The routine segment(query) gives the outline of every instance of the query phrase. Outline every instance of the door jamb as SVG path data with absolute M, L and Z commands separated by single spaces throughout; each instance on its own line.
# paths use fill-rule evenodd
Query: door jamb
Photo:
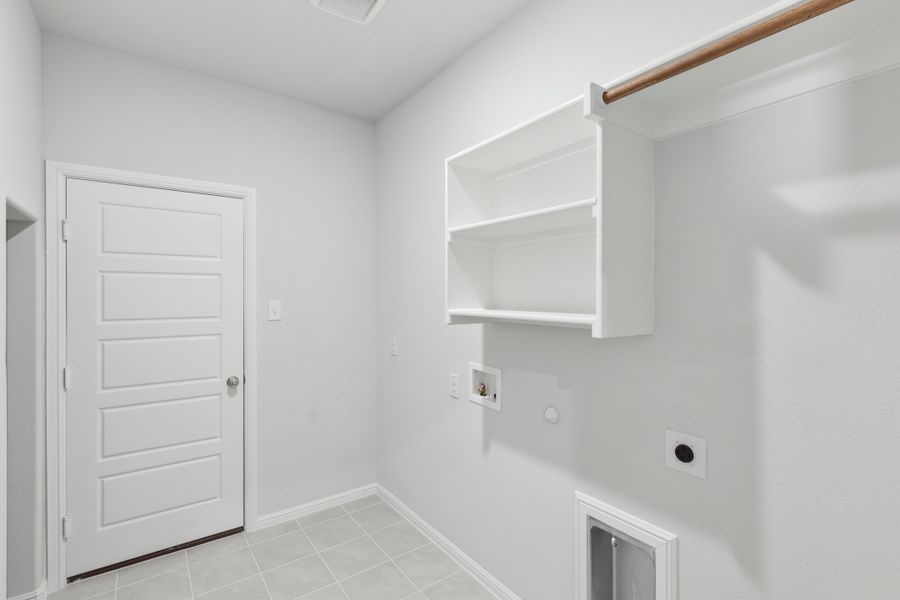
M 66 480 L 65 391 L 62 384 L 62 370 L 66 363 L 66 245 L 62 241 L 62 220 L 65 210 L 67 179 L 76 179 L 148 187 L 241 199 L 244 205 L 244 454 L 244 526 L 247 531 L 256 531 L 258 514 L 257 361 L 257 217 L 256 192 L 253 188 L 52 161 L 45 161 L 45 248 L 46 266 L 45 279 L 46 301 L 45 314 L 46 354 L 45 358 L 47 505 L 47 578 L 48 592 L 56 591 L 66 586 L 66 543 L 62 536 L 62 519 L 66 514 Z

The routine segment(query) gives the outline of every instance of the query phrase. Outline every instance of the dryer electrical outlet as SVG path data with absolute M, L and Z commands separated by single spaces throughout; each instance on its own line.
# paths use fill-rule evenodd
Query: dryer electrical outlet
M 707 479 L 707 445 L 705 439 L 672 430 L 666 430 L 665 443 L 665 461 L 667 466 L 673 469 L 681 471 L 702 479 Z

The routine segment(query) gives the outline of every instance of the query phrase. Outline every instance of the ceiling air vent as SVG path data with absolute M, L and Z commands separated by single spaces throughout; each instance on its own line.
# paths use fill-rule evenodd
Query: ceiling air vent
M 310 0 L 310 5 L 343 18 L 362 24 L 369 24 L 374 18 L 386 0 Z

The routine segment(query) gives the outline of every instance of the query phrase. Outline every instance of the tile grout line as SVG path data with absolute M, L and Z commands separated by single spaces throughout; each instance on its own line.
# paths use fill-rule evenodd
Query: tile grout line
M 273 600 L 272 595 L 259 564 L 254 552 L 253 551 L 252 544 L 250 544 L 245 532 L 241 532 L 244 538 L 247 543 L 247 548 L 257 570 L 257 575 L 262 582 L 269 600 Z
M 468 573 L 467 569 L 437 544 L 424 532 L 387 502 L 384 502 L 400 516 L 402 520 L 399 524 L 405 522 L 412 526 L 427 541 L 418 547 L 391 558 L 397 568 L 405 575 L 405 571 L 394 561 L 428 546 L 434 546 L 457 567 L 455 571 L 445 577 L 434 582 L 423 588 L 421 588 L 407 576 L 410 581 L 423 596 L 426 596 L 425 591 L 457 575 L 462 572 Z M 376 533 L 386 528 L 371 532 Z M 373 542 L 377 545 L 379 544 L 372 538 Z M 396 524 L 388 527 L 397 526 Z
M 139 579 L 127 584 L 120 586 L 118 581 L 120 572 L 130 567 L 125 567 L 122 569 L 115 570 L 117 576 L 116 589 L 120 587 L 129 587 L 163 575 L 169 574 L 183 568 L 181 567 L 177 567 L 165 570 L 143 578 Z M 150 563 L 160 558 L 164 558 L 184 552 L 186 557 L 186 550 L 181 550 L 177 552 L 167 555 L 132 565 L 135 566 Z M 187 560 L 185 565 L 187 567 Z
M 305 525 L 300 522 L 303 517 L 292 520 L 302 529 L 312 527 L 342 518 L 348 515 L 351 515 L 374 507 L 380 504 L 387 504 L 384 500 L 378 497 L 380 501 L 353 511 L 349 511 L 341 505 L 332 508 L 341 508 L 344 512 L 340 515 Z M 272 536 L 274 538 L 285 534 L 279 534 L 279 536 Z M 312 512 L 309 516 L 316 514 Z
M 315 553 L 316 554 L 312 555 L 319 559 L 328 571 L 328 573 L 340 589 L 345 598 L 349 600 L 350 596 L 344 588 L 340 581 L 331 569 L 331 567 L 325 560 L 322 556 L 322 553 L 318 551 L 315 544 L 312 543 L 312 541 L 303 529 L 303 525 L 300 525 L 300 521 L 298 519 L 297 525 L 303 533 Z M 314 590 L 305 596 L 300 596 L 303 598 L 309 596 L 327 588 L 332 585 L 330 582 L 329 584 L 316 590 Z M 343 511 L 348 514 L 346 509 Z M 344 508 L 343 506 L 340 508 Z
M 258 576 L 259 573 L 255 574 L 252 574 L 248 576 L 214 588 L 207 591 L 203 593 L 200 597 L 205 596 L 224 589 L 236 584 L 245 582 Z
M 314 553 L 293 559 L 289 561 L 262 571 L 263 574 L 311 557 L 315 555 L 320 555 L 325 552 L 332 550 L 367 537 L 371 537 L 371 535 L 363 530 L 363 534 L 320 550 L 316 548 L 314 544 L 310 541 Z M 372 534 L 381 532 L 399 525 L 403 524 L 403 520 L 372 531 Z M 257 545 L 294 533 L 299 530 L 292 530 L 292 531 L 272 537 L 257 543 Z M 426 536 L 426 542 L 423 544 L 401 554 L 398 557 L 420 549 L 432 543 Z M 310 538 L 302 526 L 298 529 L 305 534 L 308 540 Z M 226 553 L 220 556 L 233 553 L 243 549 L 243 548 Z M 383 550 L 373 538 L 372 540 L 378 548 Z M 330 520 L 335 520 L 342 517 L 338 517 Z M 385 563 L 379 563 L 379 566 Z M 358 524 L 354 518 L 354 522 Z M 366 569 L 363 572 L 370 570 Z M 342 516 L 348 516 L 347 514 Z M 217 559 L 218 557 L 212 557 Z M 389 556 L 387 560 L 390 560 Z M 314 525 L 320 524 L 318 523 Z
M 413 587 L 415 591 L 407 597 L 414 595 L 417 593 L 424 593 L 419 587 L 394 560 L 375 540 L 369 531 L 368 533 L 363 526 L 355 519 L 351 513 L 348 513 L 351 519 L 366 533 L 366 537 L 381 551 L 387 556 L 389 561 L 406 579 Z M 398 513 L 397 514 L 402 520 L 390 526 L 401 524 L 405 518 Z M 392 506 L 390 510 L 394 510 Z
M 427 590 L 432 588 L 462 573 L 467 573 L 464 568 L 460 568 L 452 573 L 436 581 L 429 585 L 425 588 L 419 591 L 424 595 Z
M 382 499 L 389 507 L 400 515 L 403 520 L 408 523 L 428 541 L 419 548 L 429 545 L 434 545 L 438 550 L 448 558 L 457 566 L 457 570 L 445 577 L 429 585 L 424 589 L 420 590 L 423 595 L 426 595 L 425 591 L 461 573 L 464 573 L 474 578 L 480 587 L 484 588 L 484 585 L 474 577 L 470 571 L 432 539 L 430 535 L 418 527 L 418 526 L 405 516 L 390 503 Z M 398 558 L 417 550 L 417 548 L 397 557 Z M 490 594 L 495 596 L 492 591 L 487 590 Z
M 269 600 L 274 600 L 266 580 L 265 574 L 315 555 L 327 569 L 333 580 L 329 584 L 295 599 L 302 600 L 334 585 L 338 586 L 345 598 L 349 600 L 350 596 L 343 584 L 348 580 L 390 563 L 415 589 L 412 593 L 397 600 L 408 600 L 420 595 L 425 596 L 425 591 L 461 573 L 468 573 L 467 569 L 457 561 L 412 522 L 376 493 L 371 496 L 376 501 L 350 512 L 344 504 L 336 507 L 342 509 L 342 514 L 304 526 L 299 518 L 291 520 L 296 528 L 259 541 L 253 544 L 245 531 L 240 533 L 244 546 L 197 561 L 196 565 L 247 549 L 256 568 L 256 573 L 207 591 L 204 595 L 218 591 L 260 576 Z M 386 556 L 386 560 L 349 576 L 339 579 L 324 558 L 323 553 L 362 539 L 367 539 Z M 422 588 L 398 565 L 397 560 L 432 545 L 433 545 L 457 567 L 452 573 Z M 253 547 L 297 532 L 298 530 L 309 544 L 314 553 L 287 562 L 263 571 L 253 551 Z M 362 531 L 362 535 L 322 549 L 316 547 L 306 530 L 347 516 Z M 408 524 L 426 540 L 423 544 L 393 556 L 380 546 L 373 536 L 378 533 L 404 524 Z M 399 517 L 398 521 L 368 532 L 354 515 L 384 504 Z M 180 550 L 184 558 L 192 600 L 198 599 L 194 589 L 190 563 L 187 550 Z M 181 567 L 176 567 L 130 583 L 123 587 L 127 587 L 177 571 Z M 115 571 L 115 578 L 113 590 L 114 600 L 118 600 L 121 569 Z M 98 594 L 90 598 L 99 598 Z
M 386 502 L 378 496 L 380 501 L 364 508 L 351 512 L 344 509 L 347 516 L 363 531 L 363 535 L 359 536 L 338 544 L 319 550 L 313 545 L 314 550 L 328 569 L 345 595 L 349 596 L 343 586 L 342 582 L 390 563 L 408 580 L 414 589 L 413 593 L 398 600 L 407 600 L 418 594 L 425 596 L 425 591 L 465 571 L 465 568 L 438 546 L 416 526 Z M 338 579 L 320 553 L 348 544 L 366 537 L 380 550 L 385 554 L 387 560 L 342 579 Z M 416 584 L 396 562 L 397 559 L 432 545 L 435 546 L 440 552 L 452 561 L 457 568 L 450 574 L 422 588 Z M 392 557 L 382 548 L 374 538 L 373 534 L 395 527 L 404 523 L 411 525 L 426 540 L 423 544 Z M 379 504 L 385 504 L 399 515 L 400 521 L 368 532 L 363 527 L 353 515 Z M 341 515 L 309 526 L 310 527 L 338 519 L 345 515 Z M 316 590 L 296 600 L 301 600 L 321 590 Z M 298 524 L 306 535 L 305 527 L 298 520 Z M 319 589 L 325 589 L 332 584 Z
M 190 565 L 187 558 L 187 550 L 183 550 L 184 554 L 185 568 L 186 568 L 189 582 L 192 600 L 196 600 L 196 596 L 194 590 Z
M 315 556 L 320 560 L 336 583 L 344 597 L 349 600 L 349 595 L 339 579 L 336 576 L 330 566 L 321 554 L 307 534 L 305 530 L 298 520 L 297 523 L 303 533 L 306 537 L 314 551 L 316 552 Z M 340 507 L 348 517 L 351 514 L 341 504 Z M 341 515 L 341 517 L 336 517 L 335 519 L 343 517 L 345 515 Z

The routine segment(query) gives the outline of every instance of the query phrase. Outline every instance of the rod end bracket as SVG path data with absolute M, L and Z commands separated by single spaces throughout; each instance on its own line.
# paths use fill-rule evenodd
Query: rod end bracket
M 584 114 L 585 118 L 598 122 L 603 120 L 602 116 L 607 106 L 608 106 L 604 99 L 606 89 L 598 84 L 592 82 L 586 84 L 584 98 Z

